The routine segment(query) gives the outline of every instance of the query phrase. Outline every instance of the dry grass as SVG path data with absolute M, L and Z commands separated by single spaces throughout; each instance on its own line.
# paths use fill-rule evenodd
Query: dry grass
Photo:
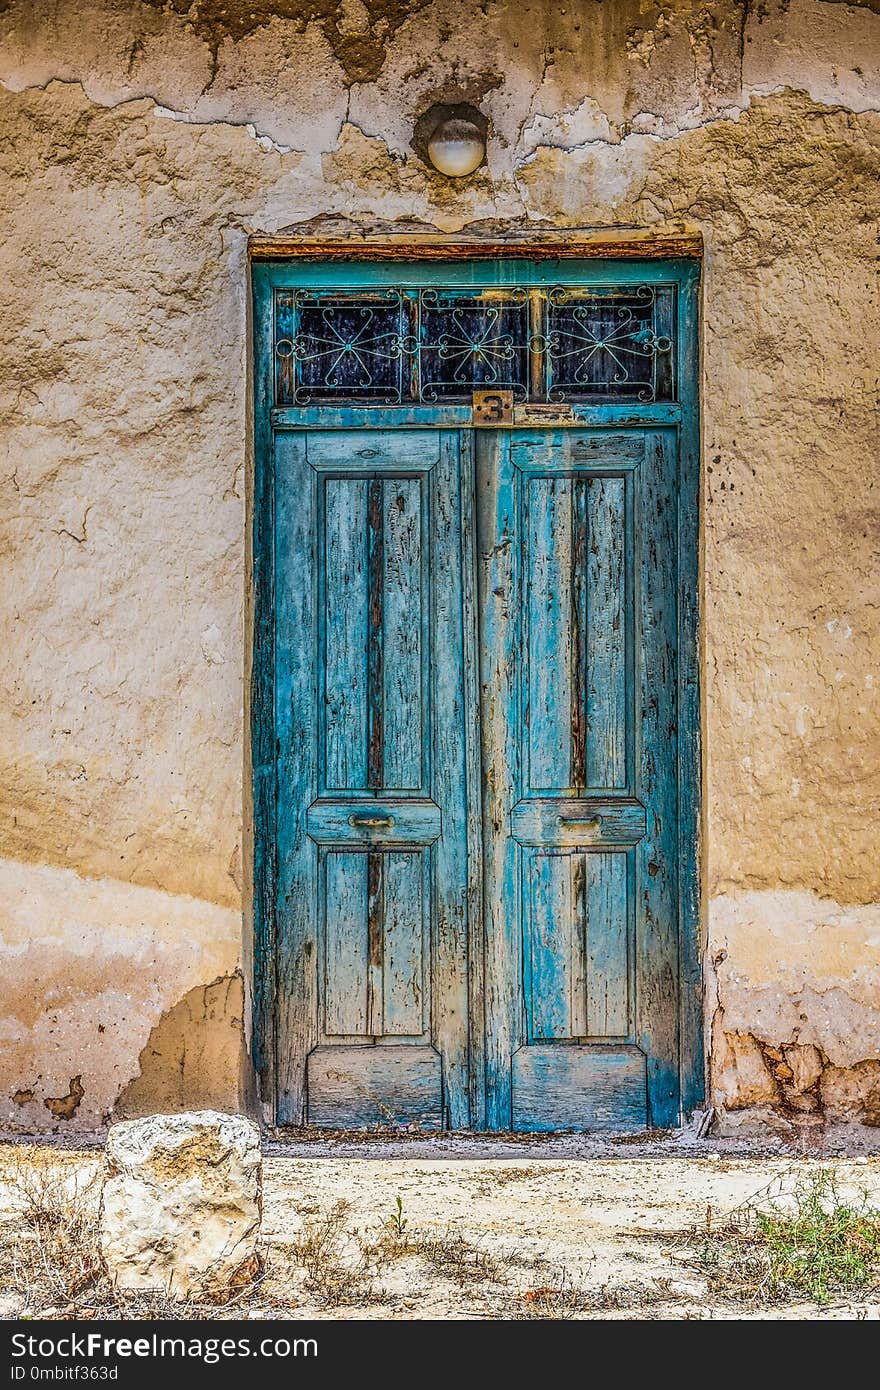
M 643 1311 L 649 1308 L 658 1308 L 685 1302 L 684 1294 L 670 1287 L 669 1281 L 653 1280 L 651 1285 L 627 1283 L 607 1284 L 591 1289 L 574 1285 L 566 1268 L 561 1268 L 554 1277 L 552 1282 L 524 1292 L 516 1303 L 511 1305 L 508 1315 L 513 1318 L 530 1320 L 537 1319 L 570 1320 L 587 1315 L 605 1313 L 611 1311 Z
M 427 1266 L 431 1273 L 437 1274 L 460 1286 L 472 1283 L 504 1282 L 505 1276 L 504 1268 L 500 1261 L 458 1232 L 450 1230 L 441 1233 L 421 1231 L 412 1228 L 405 1214 L 401 1197 L 397 1195 L 394 1212 L 383 1224 L 379 1241 L 374 1249 L 381 1250 L 386 1259 L 414 1257 Z
M 178 1300 L 165 1291 L 129 1293 L 118 1290 L 109 1277 L 100 1251 L 98 1189 L 94 1174 L 84 1178 L 67 1163 L 36 1158 L 26 1150 L 13 1150 L 0 1169 L 0 1181 L 13 1198 L 14 1210 L 0 1225 L 0 1288 L 19 1297 L 26 1315 L 49 1314 L 74 1318 L 177 1319 L 218 1315 L 218 1304 L 228 1313 L 254 1300 L 262 1278 L 219 1294 L 212 1290 L 211 1271 L 206 1272 L 203 1289 L 188 1300 Z
M 107 1281 L 99 1250 L 96 1201 L 90 1184 L 57 1166 L 36 1167 L 25 1159 L 15 1159 L 5 1165 L 1 1178 L 15 1199 L 19 1214 L 0 1227 L 0 1279 L 7 1288 L 21 1295 L 29 1306 L 90 1304 Z
M 426 1263 L 432 1273 L 439 1274 L 460 1286 L 475 1283 L 503 1283 L 506 1277 L 503 1265 L 487 1251 L 467 1240 L 460 1232 L 447 1232 L 439 1235 L 421 1234 L 408 1238 L 404 1253 L 416 1256 Z
M 284 1277 L 301 1269 L 304 1276 L 299 1287 L 323 1308 L 389 1303 L 395 1298 L 379 1281 L 395 1267 L 411 1263 L 414 1284 L 424 1285 L 425 1275 L 442 1278 L 458 1286 L 504 1283 L 505 1271 L 500 1261 L 456 1231 L 435 1232 L 412 1229 L 398 1196 L 394 1211 L 380 1226 L 361 1230 L 352 1224 L 350 1203 L 338 1200 L 329 1210 L 307 1216 L 299 1240 L 272 1248 L 268 1297 L 296 1301 L 297 1292 Z
M 582 1289 L 574 1285 L 567 1270 L 563 1267 L 554 1273 L 549 1283 L 527 1290 L 521 1296 L 520 1305 L 512 1315 L 521 1319 L 571 1320 L 588 1308 L 590 1296 Z
M 271 1266 L 276 1273 L 289 1261 L 304 1272 L 303 1288 L 323 1307 L 353 1306 L 386 1302 L 389 1294 L 375 1283 L 387 1263 L 381 1246 L 369 1243 L 350 1223 L 351 1206 L 346 1200 L 338 1200 L 329 1211 L 307 1219 L 298 1241 L 273 1247 Z
M 866 1192 L 855 1202 L 842 1197 L 831 1169 L 821 1169 L 795 1184 L 789 1192 L 781 1179 L 717 1222 L 708 1208 L 705 1232 L 700 1233 L 697 1254 L 691 1262 L 706 1278 L 713 1296 L 739 1303 L 764 1304 L 807 1301 L 822 1304 L 832 1297 L 873 1294 L 880 1288 L 880 1210 L 870 1205 Z

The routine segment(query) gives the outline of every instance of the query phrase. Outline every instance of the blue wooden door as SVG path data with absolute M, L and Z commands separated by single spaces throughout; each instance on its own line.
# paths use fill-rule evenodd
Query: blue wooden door
M 465 1127 L 470 1121 L 468 1057 L 468 826 L 478 789 L 469 784 L 465 727 L 472 635 L 470 596 L 464 587 L 463 542 L 470 528 L 471 461 L 469 436 L 436 429 L 371 433 L 352 431 L 291 432 L 279 438 L 276 465 L 277 596 L 276 707 L 281 756 L 278 773 L 279 899 L 283 928 L 279 938 L 279 1121 L 355 1128 L 378 1123 Z
M 698 908 L 699 746 L 697 663 L 695 301 L 698 273 L 693 264 L 547 267 L 524 261 L 509 265 L 256 266 L 257 415 L 255 749 L 257 928 L 256 1058 L 279 1123 L 351 1128 L 378 1125 L 515 1130 L 630 1128 L 676 1123 L 701 1095 Z
M 625 1127 L 674 1122 L 678 1115 L 677 745 L 676 442 L 674 430 L 480 432 L 477 443 L 484 783 L 484 855 L 487 1027 L 487 1114 L 490 1128 L 525 1130 Z

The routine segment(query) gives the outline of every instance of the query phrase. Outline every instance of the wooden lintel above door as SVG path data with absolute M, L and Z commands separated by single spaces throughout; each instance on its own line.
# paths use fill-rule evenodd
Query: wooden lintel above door
M 691 224 L 677 223 L 646 227 L 602 226 L 558 229 L 505 223 L 486 223 L 454 233 L 442 234 L 428 228 L 394 224 L 368 228 L 345 219 L 316 219 L 267 234 L 254 232 L 247 241 L 250 258 L 255 261 L 290 259 L 330 261 L 434 261 L 500 259 L 659 260 L 702 259 L 703 241 L 701 230 Z

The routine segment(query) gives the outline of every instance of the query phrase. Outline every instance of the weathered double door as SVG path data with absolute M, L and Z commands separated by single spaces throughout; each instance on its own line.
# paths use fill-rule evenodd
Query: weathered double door
M 532 409 L 510 415 L 512 391 L 499 388 L 498 405 L 479 397 L 473 420 L 423 423 L 411 413 L 319 409 L 277 416 L 273 447 L 275 822 L 275 1060 L 279 1122 L 350 1128 L 379 1124 L 505 1130 L 631 1128 L 677 1120 L 681 1106 L 682 896 L 694 849 L 681 853 L 680 432 L 675 417 L 643 420 L 631 406 L 612 422 Z M 481 420 L 497 408 L 508 417 L 497 428 Z

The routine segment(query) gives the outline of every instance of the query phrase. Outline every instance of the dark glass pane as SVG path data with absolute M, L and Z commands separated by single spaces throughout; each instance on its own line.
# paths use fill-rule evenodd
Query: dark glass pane
M 641 287 L 594 290 L 587 292 L 556 287 L 549 292 L 546 346 L 550 401 L 586 399 L 650 401 L 672 398 L 672 313 L 674 305 L 673 287 Z
M 469 402 L 473 390 L 494 388 L 512 390 L 517 401 L 527 398 L 529 346 L 528 329 L 528 294 L 526 290 L 511 289 L 459 293 L 427 290 L 420 293 L 420 396 L 424 402 L 460 400 Z
M 402 401 L 404 381 L 408 379 L 403 362 L 409 359 L 409 341 L 406 337 L 403 296 L 399 290 L 388 290 L 321 293 L 302 290 L 279 292 L 276 301 L 276 398 L 279 404 L 355 401 L 377 404 L 394 404 Z
M 529 400 L 531 376 L 537 383 L 539 401 L 645 402 L 674 400 L 676 291 L 673 285 L 639 286 L 611 285 L 586 289 L 559 287 L 531 292 L 527 288 L 428 289 L 410 293 L 398 287 L 348 290 L 279 289 L 275 299 L 275 352 L 276 402 L 281 405 L 335 404 L 394 405 L 408 401 L 469 403 L 475 390 L 509 390 L 518 402 Z

